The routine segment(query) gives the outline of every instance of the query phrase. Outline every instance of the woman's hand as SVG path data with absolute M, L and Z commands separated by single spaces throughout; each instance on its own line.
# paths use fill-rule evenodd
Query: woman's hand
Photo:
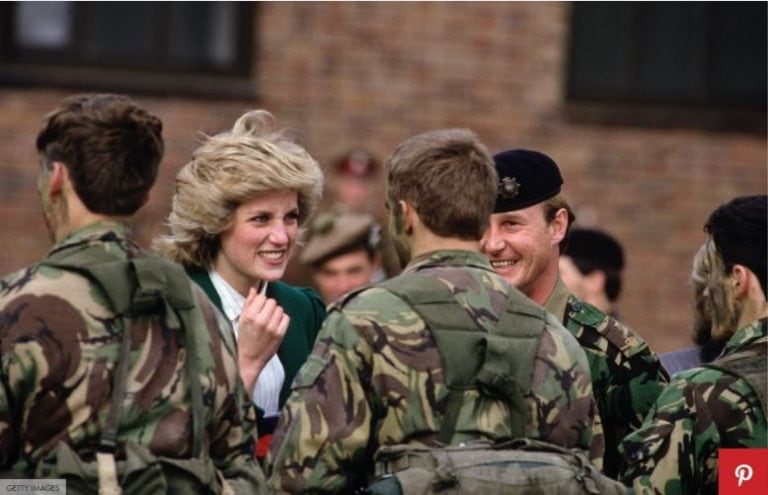
M 255 288 L 251 288 L 238 321 L 239 325 L 238 336 L 238 359 L 241 377 L 247 392 L 251 395 L 259 375 L 268 362 L 277 351 L 283 339 L 289 324 L 290 318 L 277 303 L 274 299 L 268 298 L 264 295 L 259 293 Z

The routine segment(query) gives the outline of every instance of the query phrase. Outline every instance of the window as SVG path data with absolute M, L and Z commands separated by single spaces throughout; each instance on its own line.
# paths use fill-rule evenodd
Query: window
M 3 2 L 0 6 L 0 84 L 81 86 L 91 89 L 116 89 L 157 93 L 232 94 L 244 96 L 253 94 L 253 83 L 251 79 L 253 10 L 251 2 Z
M 765 2 L 744 3 L 736 2 L 575 2 L 572 6 L 572 26 L 566 97 L 572 102 L 595 102 L 677 106 L 730 113 L 732 117 L 739 113 L 744 124 L 744 116 L 751 113 L 764 122 L 766 105 L 766 18 L 768 11 Z M 726 118 L 731 124 L 738 123 L 732 118 Z

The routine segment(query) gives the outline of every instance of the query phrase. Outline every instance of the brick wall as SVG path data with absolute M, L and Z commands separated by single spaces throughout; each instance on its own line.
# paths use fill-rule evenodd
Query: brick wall
M 196 143 L 196 132 L 214 133 L 228 128 L 245 109 L 268 108 L 281 124 L 298 129 L 300 140 L 322 164 L 355 145 L 365 147 L 383 159 L 399 142 L 418 132 L 441 127 L 460 126 L 476 130 L 492 152 L 515 146 L 544 150 L 560 164 L 566 182 L 565 191 L 583 224 L 604 227 L 625 244 L 628 258 L 621 308 L 626 320 L 660 352 L 688 345 L 689 305 L 687 278 L 693 253 L 704 238 L 701 227 L 710 210 L 734 196 L 766 192 L 766 136 L 747 132 L 711 132 L 690 127 L 662 128 L 586 123 L 563 99 L 568 29 L 568 3 L 270 3 L 260 4 L 257 17 L 257 69 L 254 78 L 257 100 L 164 98 L 140 95 L 135 98 L 164 120 L 167 156 L 150 202 L 138 217 L 134 228 L 143 245 L 162 230 L 176 171 L 185 163 Z M 40 216 L 35 187 L 37 160 L 33 144 L 40 118 L 71 90 L 1 88 L 0 93 L 0 248 L 0 272 L 9 272 L 42 256 L 50 245 Z

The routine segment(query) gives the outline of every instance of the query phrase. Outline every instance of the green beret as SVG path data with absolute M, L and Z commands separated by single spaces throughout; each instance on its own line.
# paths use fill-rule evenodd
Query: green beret
M 323 261 L 356 245 L 372 250 L 378 248 L 381 238 L 381 230 L 373 216 L 364 213 L 342 212 L 325 212 L 318 215 L 311 224 L 309 234 L 309 241 L 303 250 L 299 258 L 302 263 L 311 265 Z
M 521 149 L 516 149 L 497 153 L 493 158 L 499 178 L 497 198 L 494 213 L 519 210 L 537 204 L 555 196 L 560 192 L 563 180 L 557 165 L 551 158 L 544 154 L 536 151 Z

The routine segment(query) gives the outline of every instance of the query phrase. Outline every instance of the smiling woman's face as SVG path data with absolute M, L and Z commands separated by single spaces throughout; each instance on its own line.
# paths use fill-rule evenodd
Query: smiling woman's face
M 258 280 L 277 281 L 283 276 L 298 234 L 298 193 L 292 190 L 265 192 L 239 205 L 234 213 L 232 223 L 229 228 L 221 233 L 220 240 L 221 246 L 214 262 L 214 268 L 232 287 L 245 296 L 249 288 L 255 285 Z

